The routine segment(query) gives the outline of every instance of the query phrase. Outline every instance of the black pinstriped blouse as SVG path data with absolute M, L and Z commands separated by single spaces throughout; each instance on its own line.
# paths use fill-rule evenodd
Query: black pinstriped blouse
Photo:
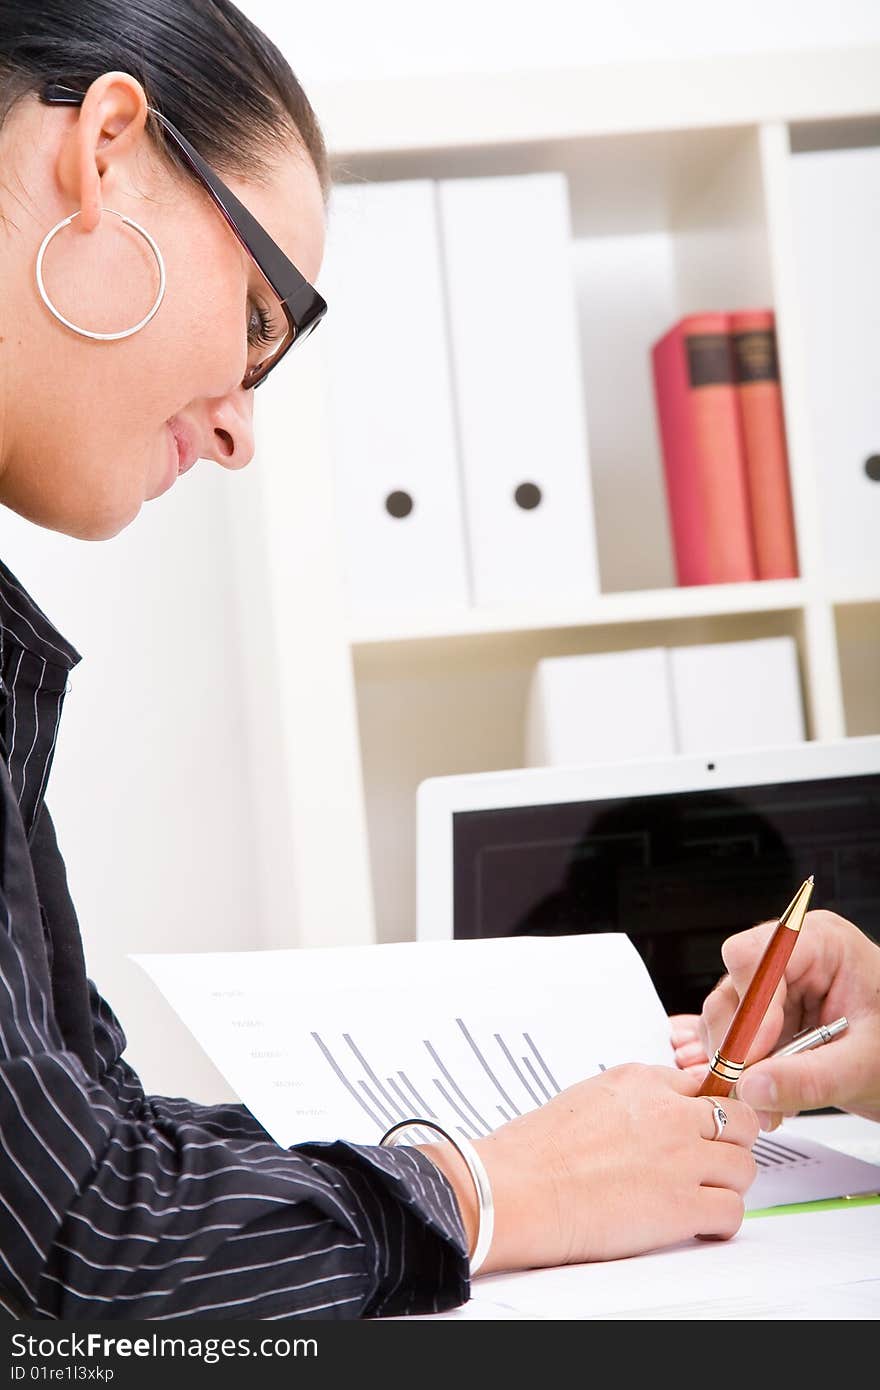
M 86 976 L 77 922 L 44 797 L 69 673 L 79 658 L 4 566 L 0 565 L 0 668 L 2 672 L 0 787 L 0 1305 L 15 1317 L 58 1319 L 354 1318 L 442 1310 L 469 1297 L 464 1236 L 452 1189 L 432 1163 L 419 1153 L 334 1142 L 281 1149 L 243 1106 L 148 1096 L 122 1055 L 127 1044 L 119 1023 Z

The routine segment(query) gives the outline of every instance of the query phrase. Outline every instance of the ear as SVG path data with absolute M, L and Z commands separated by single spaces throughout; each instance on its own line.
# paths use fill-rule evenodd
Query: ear
M 106 189 L 115 181 L 122 159 L 129 157 L 145 137 L 148 104 L 143 87 L 135 78 L 124 72 L 109 72 L 94 80 L 89 87 L 73 123 L 63 137 L 57 160 L 57 176 L 61 187 L 81 208 L 80 226 L 82 231 L 91 231 L 100 223 Z

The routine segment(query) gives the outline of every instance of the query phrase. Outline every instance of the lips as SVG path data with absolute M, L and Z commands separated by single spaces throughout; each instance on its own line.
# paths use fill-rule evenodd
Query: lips
M 174 417 L 167 423 L 177 445 L 178 457 L 178 476 L 188 471 L 195 463 L 200 455 L 198 445 L 193 435 L 185 423 L 178 417 Z

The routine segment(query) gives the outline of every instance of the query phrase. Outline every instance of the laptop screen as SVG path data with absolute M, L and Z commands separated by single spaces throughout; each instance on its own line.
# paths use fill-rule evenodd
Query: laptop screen
M 811 907 L 835 910 L 880 941 L 880 772 L 774 784 L 659 793 L 609 799 L 456 812 L 452 817 L 454 937 L 458 938 L 534 934 L 624 931 L 640 951 L 667 1012 L 699 1012 L 704 998 L 724 970 L 719 949 L 725 937 L 761 921 L 778 918 L 806 876 L 816 877 Z

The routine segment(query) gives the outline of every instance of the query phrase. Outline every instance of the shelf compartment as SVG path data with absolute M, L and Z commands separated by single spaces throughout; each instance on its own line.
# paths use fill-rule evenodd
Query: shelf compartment
M 572 138 L 508 146 L 389 154 L 348 160 L 343 175 L 359 181 L 382 182 L 418 176 L 438 179 L 562 171 L 568 182 L 571 219 L 570 255 L 579 333 L 580 369 L 588 446 L 584 466 L 589 471 L 602 595 L 667 588 L 676 583 L 651 365 L 651 345 L 685 313 L 774 305 L 769 242 L 763 186 L 759 125 Z M 539 336 L 527 351 L 540 352 Z
M 384 941 L 411 939 L 415 927 L 415 810 L 417 785 L 428 776 L 508 769 L 522 765 L 527 694 L 534 664 L 542 657 L 667 645 L 684 645 L 787 635 L 796 638 L 801 672 L 806 670 L 803 610 L 794 608 L 774 611 L 724 614 L 555 629 L 519 630 L 452 637 L 401 645 L 367 646 L 353 651 L 353 661 L 377 938 Z M 806 709 L 809 737 L 814 736 Z
M 873 603 L 842 604 L 835 607 L 835 621 L 844 703 L 846 736 L 872 735 L 880 733 L 880 600 Z

